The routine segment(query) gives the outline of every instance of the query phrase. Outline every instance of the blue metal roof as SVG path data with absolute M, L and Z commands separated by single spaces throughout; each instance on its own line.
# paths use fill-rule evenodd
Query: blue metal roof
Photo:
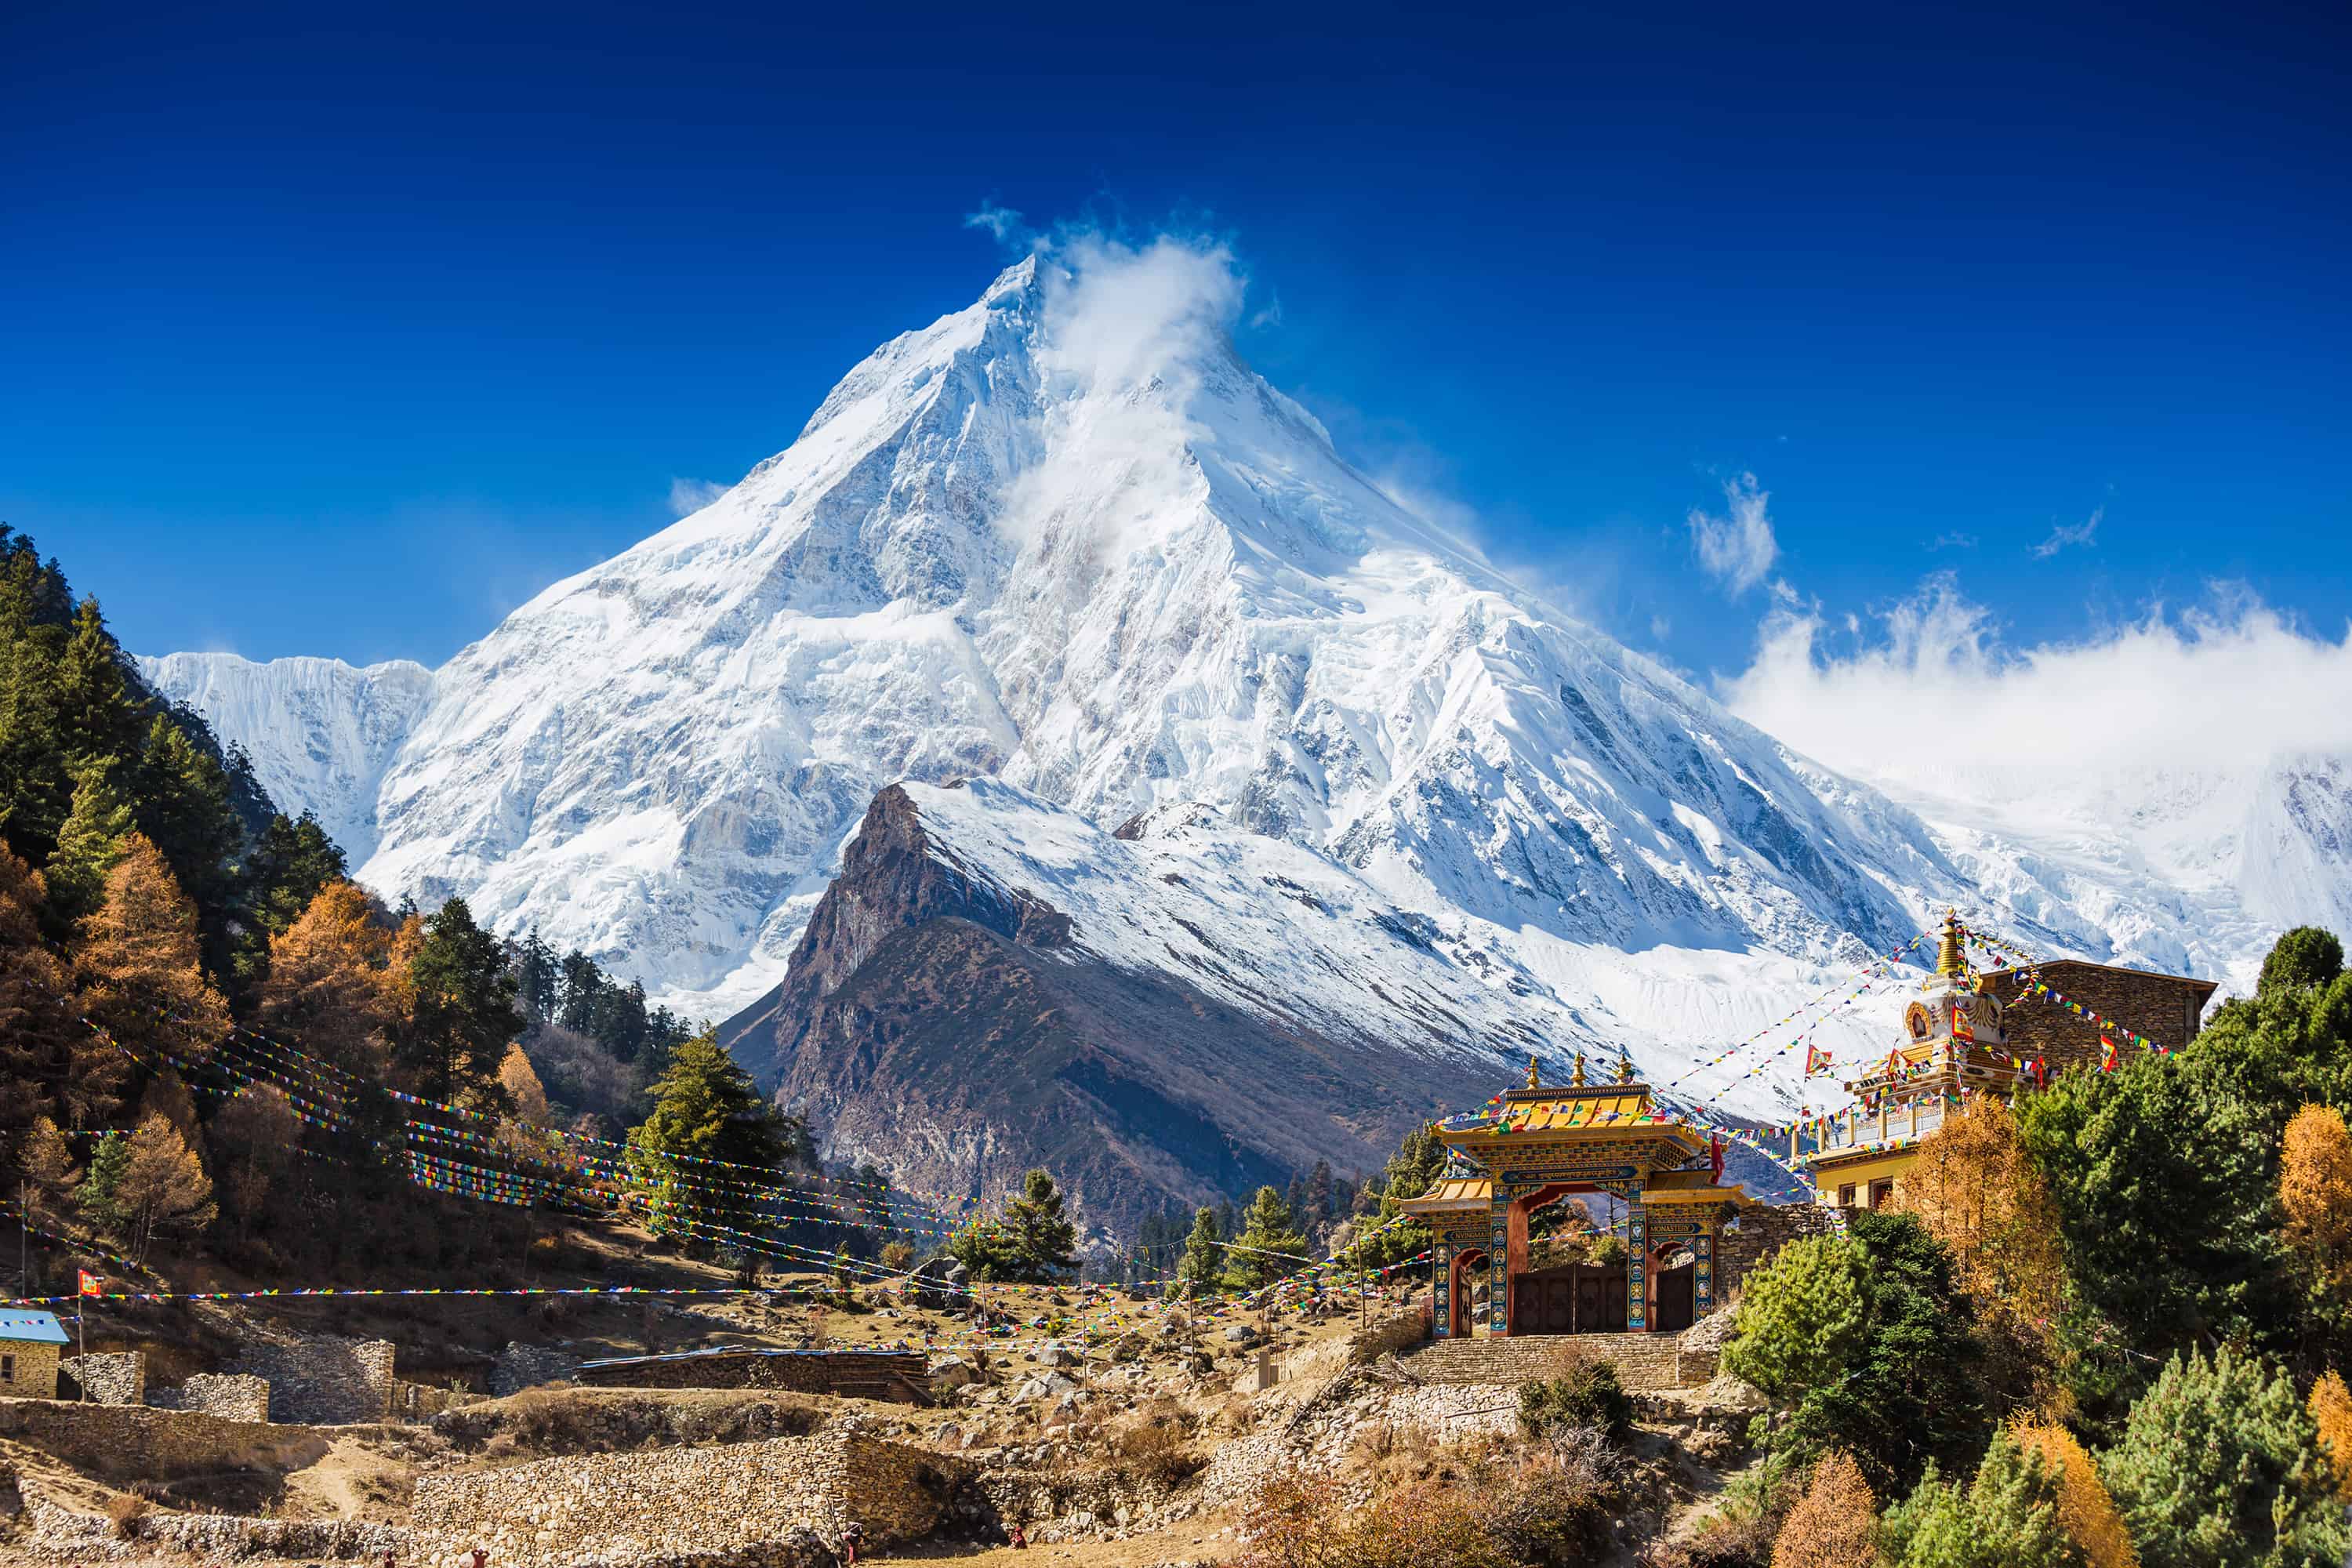
M 55 1315 L 47 1312 L 0 1308 L 0 1342 L 34 1342 L 64 1345 L 70 1343 L 70 1338 Z

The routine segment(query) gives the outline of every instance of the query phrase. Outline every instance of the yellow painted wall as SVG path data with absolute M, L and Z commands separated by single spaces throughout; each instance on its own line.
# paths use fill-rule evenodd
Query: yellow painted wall
M 1812 1175 L 1821 1202 L 1834 1204 L 1839 1187 L 1848 1185 L 1857 1188 L 1857 1206 L 1863 1206 L 1870 1182 L 1902 1176 L 1916 1160 L 1916 1149 L 1831 1164 L 1815 1164 Z

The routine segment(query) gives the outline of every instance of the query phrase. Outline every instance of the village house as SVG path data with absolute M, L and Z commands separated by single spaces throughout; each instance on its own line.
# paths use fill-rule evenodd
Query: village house
M 15 1308 L 0 1308 L 0 1397 L 54 1399 L 58 1394 L 60 1350 L 70 1342 L 65 1330 L 54 1314 Z

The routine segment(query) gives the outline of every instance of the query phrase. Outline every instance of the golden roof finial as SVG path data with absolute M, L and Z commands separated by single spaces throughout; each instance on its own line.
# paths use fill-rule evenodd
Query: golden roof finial
M 1587 1082 L 1584 1056 L 1580 1049 L 1576 1054 L 1570 1087 L 1580 1088 L 1585 1087 Z
M 1938 977 L 1958 977 L 1966 973 L 1966 967 L 1962 946 L 1961 927 L 1955 910 L 1948 909 L 1943 923 L 1937 973 Z
M 1621 1058 L 1618 1081 L 1622 1084 L 1630 1084 L 1635 1081 L 1634 1068 L 1629 1055 L 1621 1048 Z
M 1532 1090 L 1540 1088 L 1538 1058 L 1531 1053 L 1528 1069 L 1526 1088 Z

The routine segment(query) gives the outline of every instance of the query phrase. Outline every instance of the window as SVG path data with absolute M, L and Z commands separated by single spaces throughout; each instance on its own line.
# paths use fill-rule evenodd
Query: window
M 1843 1184 L 1838 1190 L 1837 1205 L 1841 1207 L 1851 1207 L 1854 1205 L 1855 1189 L 1853 1184 Z
M 1891 1200 L 1895 1184 L 1891 1179 L 1874 1181 L 1870 1184 L 1869 1205 L 1874 1210 L 1885 1207 Z
M 0 1354 L 0 1383 L 13 1384 L 15 1380 L 15 1366 L 16 1359 L 13 1354 Z

